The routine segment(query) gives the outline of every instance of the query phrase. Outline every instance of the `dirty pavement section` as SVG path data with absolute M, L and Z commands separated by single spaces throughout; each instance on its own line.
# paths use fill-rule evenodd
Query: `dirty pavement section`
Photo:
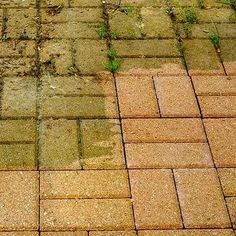
M 0 0 L 0 221 L 0 236 L 236 236 L 236 6 L 233 0 L 41 0 Z

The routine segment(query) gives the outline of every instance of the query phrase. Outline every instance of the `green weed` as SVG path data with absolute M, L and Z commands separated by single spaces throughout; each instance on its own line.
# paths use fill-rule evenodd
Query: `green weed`
M 107 35 L 106 30 L 106 24 L 105 23 L 101 23 L 100 28 L 99 26 L 98 34 L 100 39 L 104 39 Z
M 113 72 L 113 73 L 117 71 L 119 69 L 120 65 L 120 61 L 118 59 L 114 59 L 110 61 L 105 65 L 105 68 L 111 72 Z
M 117 32 L 111 32 L 110 36 L 111 34 L 111 39 L 118 39 L 119 35 Z
M 196 24 L 197 22 L 197 16 L 195 11 L 193 10 L 195 9 L 190 8 L 188 9 L 186 9 L 184 13 L 185 21 L 191 24 Z
M 236 11 L 236 0 L 231 0 L 227 1 L 223 0 L 219 0 L 221 1 L 217 1 L 222 4 L 228 5 L 233 9 Z
M 115 49 L 112 48 L 108 50 L 107 55 L 109 58 L 113 60 L 114 59 L 117 57 L 117 53 Z
M 206 8 L 204 0 L 198 0 L 197 3 L 198 3 L 198 7 L 202 9 L 205 9 Z
M 218 33 L 219 32 L 212 32 L 211 34 L 210 32 L 209 38 L 212 43 L 216 49 L 220 49 L 220 37 Z

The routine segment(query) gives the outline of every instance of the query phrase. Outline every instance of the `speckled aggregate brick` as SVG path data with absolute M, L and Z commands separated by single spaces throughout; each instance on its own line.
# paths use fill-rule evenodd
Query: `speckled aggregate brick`
M 155 96 L 155 92 L 153 82 L 151 77 L 133 77 L 117 77 L 116 80 L 118 92 L 120 108 L 120 113 L 122 117 L 159 117 L 159 111 L 157 101 Z
M 210 151 L 208 145 L 203 143 L 143 143 L 145 144 L 139 143 L 141 144 L 126 144 L 126 153 L 127 163 L 129 168 L 188 168 L 192 168 L 213 167 L 213 163 Z
M 41 172 L 41 197 L 45 199 L 56 198 L 121 198 L 125 198 L 130 196 L 129 191 L 128 176 L 126 171 L 120 170 L 93 170 L 89 171 L 79 171 L 75 172 L 69 171 L 57 172 L 53 171 L 49 171 Z
M 217 167 L 235 167 L 236 165 L 236 138 L 235 140 L 236 132 L 236 119 L 231 118 L 233 119 L 227 118 L 229 119 L 206 119 L 204 120 L 204 124 L 213 156 L 214 161 Z
M 37 230 L 38 226 L 38 187 L 37 182 L 38 176 L 37 172 L 17 172 L 0 172 L 1 193 L 0 196 L 0 231 L 22 230 Z
M 197 103 L 191 83 L 190 78 L 186 77 L 154 77 L 156 92 L 157 96 L 160 107 L 161 115 L 163 117 L 199 117 L 200 114 Z
M 236 229 L 236 197 L 229 197 L 231 198 L 226 198 L 226 201 L 230 216 L 233 228 Z
M 88 232 L 84 231 L 66 231 L 68 232 L 64 231 L 66 232 L 41 232 L 41 235 L 44 236 L 88 236 Z
M 83 230 L 112 230 L 133 229 L 134 225 L 132 215 L 131 203 L 129 199 L 92 199 L 88 200 L 87 199 L 83 200 L 41 200 L 41 230 L 76 230 L 74 229 Z
M 236 96 L 199 96 L 198 99 L 203 117 L 236 117 Z
M 174 173 L 180 204 L 181 209 L 183 217 L 183 222 L 186 228 L 223 228 L 230 227 L 230 222 L 227 211 L 220 185 L 217 175 L 216 171 L 213 169 L 198 169 L 190 170 L 184 169 L 186 170 L 175 170 Z
M 172 228 L 181 228 L 182 226 L 181 218 L 175 190 L 173 176 L 171 170 L 131 170 L 130 172 L 131 191 L 134 203 L 134 208 L 136 227 L 139 229 Z
M 223 191 L 225 196 L 236 196 L 236 168 L 219 168 L 218 171 L 219 177 L 222 185 Z
M 20 232 L 20 231 L 18 232 L 0 232 L 0 236 L 38 236 L 39 234 L 39 233 L 35 231 L 36 232 L 24 231 Z
M 123 123 L 124 140 L 126 143 L 149 142 L 178 142 L 182 143 L 189 142 L 205 142 L 206 139 L 200 119 L 126 119 L 122 121 Z
M 89 235 L 92 236 L 136 236 L 138 235 L 134 232 L 136 231 L 90 231 Z

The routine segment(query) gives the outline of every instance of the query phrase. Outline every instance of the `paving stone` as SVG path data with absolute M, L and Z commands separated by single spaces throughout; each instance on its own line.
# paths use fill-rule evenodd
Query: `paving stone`
M 44 72 L 49 72 L 53 74 L 64 75 L 69 73 L 73 71 L 72 64 L 72 60 L 71 49 L 70 44 L 68 40 L 61 40 L 57 39 L 59 40 L 48 40 L 42 43 L 42 44 L 40 52 L 40 60 L 42 67 L 42 71 L 44 75 L 46 73 Z
M 236 40 L 232 39 L 230 40 L 222 40 L 221 43 L 221 54 L 223 61 L 224 66 L 228 75 L 236 75 Z
M 227 118 L 229 119 L 210 119 L 204 120 L 204 123 L 209 141 L 214 161 L 217 167 L 236 167 L 236 142 L 235 138 L 236 132 L 236 119 L 231 118 L 233 119 Z
M 117 50 L 118 57 L 171 57 L 180 56 L 180 54 L 177 47 L 177 41 L 173 40 L 115 40 L 113 43 L 114 48 Z
M 130 200 L 126 199 L 86 199 L 82 200 L 41 200 L 41 230 L 76 230 L 112 230 L 133 229 L 134 227 L 131 204 Z
M 2 117 L 35 117 L 36 115 L 36 78 L 30 77 L 24 78 L 16 77 L 13 78 L 3 78 L 4 84 L 2 96 L 2 103 L 1 101 L 2 109 Z
M 41 196 L 43 199 L 52 198 L 52 199 L 59 198 L 87 198 L 123 198 L 130 197 L 129 189 L 128 176 L 127 172 L 124 170 L 98 170 L 100 171 L 95 170 L 93 171 L 78 171 L 74 172 L 70 171 L 49 171 L 41 172 Z
M 203 116 L 204 117 L 235 117 L 236 115 L 236 96 L 199 96 L 198 99 Z
M 223 68 L 216 53 L 215 49 L 209 40 L 200 40 L 194 39 L 192 40 L 185 40 L 183 41 L 184 53 L 189 72 L 192 75 L 223 75 L 224 73 Z
M 232 76 L 231 77 L 223 76 L 198 76 L 193 76 L 192 79 L 194 86 L 195 91 L 197 95 L 213 95 L 217 96 L 224 95 L 236 95 L 236 77 Z
M 191 81 L 189 77 L 157 77 L 153 80 L 155 81 L 155 87 L 160 108 L 161 114 L 164 117 L 199 117 L 200 115 L 197 103 L 192 86 Z
M 76 40 L 75 45 L 76 55 L 75 59 L 75 63 L 77 67 L 82 74 L 93 74 L 100 71 L 104 71 L 104 63 L 105 65 L 108 61 L 107 56 L 107 49 L 105 41 L 101 40 Z
M 182 62 L 181 59 L 177 58 L 122 58 L 122 62 L 119 70 L 119 74 L 130 75 L 151 75 L 155 76 L 158 75 L 176 75 L 174 76 L 182 75 L 186 75 L 186 71 Z
M 124 140 L 126 143 L 149 142 L 194 142 L 192 143 L 199 142 L 205 142 L 206 140 L 201 121 L 198 119 L 127 119 L 123 120 L 123 124 Z
M 141 8 L 140 10 L 134 9 L 132 13 L 127 14 L 124 12 L 118 11 L 117 10 L 115 14 L 111 9 L 110 16 L 110 21 L 111 31 L 116 33 L 118 36 L 118 38 L 131 38 L 135 39 L 140 38 L 156 38 L 161 39 L 159 38 L 175 37 L 175 33 L 173 29 L 171 21 L 164 9 L 160 8 L 154 8 L 150 7 Z
M 90 231 L 89 235 L 92 236 L 136 236 L 136 235 L 135 231 Z
M 35 148 L 33 144 L 17 144 L 7 145 L 1 144 L 0 147 L 0 170 L 29 170 L 36 169 L 36 165 L 35 160 L 36 160 L 35 155 Z
M 18 0 L 2 0 L 0 3 L 0 7 L 6 8 L 11 7 L 34 7 L 36 5 L 36 1 L 34 0 L 24 0 L 26 1 Z
M 35 63 L 34 59 L 30 58 L 23 57 L 21 58 L 0 58 L 0 70 L 1 76 L 19 76 L 34 75 L 35 73 Z
M 35 140 L 35 121 L 33 120 L 1 120 L 0 123 L 0 142 L 18 142 L 16 141 L 25 142 L 34 142 Z
M 41 147 L 40 154 L 40 169 L 80 169 L 81 167 L 80 162 L 80 158 L 78 142 L 79 142 L 78 137 L 78 131 L 77 122 L 72 120 L 54 120 L 50 119 L 42 122 L 40 142 Z
M 68 22 L 64 23 L 50 24 L 42 25 L 42 35 L 44 38 L 51 39 L 75 39 L 79 38 L 94 39 L 99 39 L 98 33 L 97 33 L 99 29 L 99 23 L 94 23 L 74 22 Z
M 147 7 L 154 6 L 152 7 L 156 6 L 154 7 L 162 6 L 164 2 L 161 0 L 137 0 L 139 1 L 135 0 L 123 0 L 121 3 L 122 6 L 126 6 L 141 7 Z M 107 3 L 109 3 L 118 4 L 117 0 L 108 0 Z
M 36 36 L 36 9 L 30 8 L 32 9 L 8 9 L 8 16 L 6 24 L 6 31 L 7 37 L 21 39 L 27 39 L 29 38 L 34 39 Z
M 43 236 L 88 236 L 88 232 L 84 231 L 73 231 L 71 232 L 67 231 L 69 232 L 63 231 L 65 232 L 41 232 L 40 235 Z
M 75 0 L 71 0 L 70 3 L 71 6 L 74 7 L 97 7 L 102 5 L 100 0 L 89 0 L 91 1 L 83 0 L 79 0 L 81 1 Z
M 57 6 L 62 7 L 67 7 L 69 6 L 68 1 L 69 0 L 43 0 L 39 3 L 41 3 L 41 7 L 59 7 Z
M 200 169 L 190 170 L 184 169 L 186 170 L 176 170 L 174 171 L 178 194 L 183 217 L 184 224 L 186 228 L 218 228 L 229 227 L 230 224 L 224 200 L 219 181 L 215 169 Z
M 129 168 L 194 168 L 209 167 L 213 167 L 213 163 L 208 145 L 201 143 L 154 143 L 156 144 L 151 143 L 147 144 L 126 144 L 126 153 L 127 163 Z
M 233 228 L 236 229 L 236 197 L 232 197 L 230 198 L 226 198 L 226 201 L 230 216 Z
M 10 40 L 8 41 L 4 41 L 0 42 L 0 57 L 34 57 L 35 55 L 35 42 L 30 40 L 26 40 L 18 41 L 14 40 Z
M 42 89 L 41 94 L 46 96 L 65 95 L 63 96 L 69 95 L 78 96 L 85 95 L 106 96 L 114 96 L 115 94 L 115 89 L 113 81 L 113 77 L 105 75 L 97 76 L 68 76 L 64 77 L 60 76 L 55 77 L 46 75 L 48 76 L 44 76 L 41 78 L 42 84 Z
M 38 177 L 36 172 L 9 172 L 5 171 L 0 173 L 1 192 L 0 199 L 0 230 L 10 231 L 13 230 L 37 230 L 38 224 L 38 185 Z
M 117 120 L 83 120 L 80 126 L 82 137 L 82 149 L 83 147 L 82 155 L 83 159 L 81 160 L 84 168 L 87 169 L 119 169 L 125 167 L 123 151 L 121 134 L 120 125 Z
M 217 28 L 219 33 L 220 38 L 236 38 L 236 30 L 234 22 L 233 24 L 228 24 L 220 23 L 222 24 L 217 24 Z
M 193 7 L 193 6 L 197 7 L 199 6 L 198 1 L 199 0 L 180 0 L 182 1 L 176 0 L 170 0 L 170 4 L 173 6 L 182 7 Z M 219 3 L 214 0 L 204 0 L 205 4 L 207 8 L 214 7 L 219 7 L 226 6 L 224 7 L 228 6 L 225 4 L 225 5 L 221 3 Z
M 152 230 L 146 231 L 139 231 L 139 236 L 234 236 L 234 234 L 232 230 L 228 229 L 215 229 L 217 230 L 211 229 L 213 230 L 156 230 L 150 231 Z
M 56 11 L 57 15 L 53 10 L 54 9 L 46 8 L 48 9 L 43 9 L 41 10 L 42 18 L 42 23 L 57 23 L 76 22 L 102 22 L 102 8 L 61 8 Z
M 39 235 L 38 232 L 31 232 L 33 231 L 29 232 L 25 231 L 19 232 L 21 231 L 17 232 L 13 232 L 14 231 L 10 232 L 0 232 L 0 236 L 37 236 Z
M 136 226 L 139 229 L 168 228 L 181 228 L 182 224 L 174 184 L 172 173 L 170 170 L 131 170 L 130 173 L 131 191 L 134 203 L 134 210 Z
M 225 196 L 236 196 L 236 168 L 219 168 L 218 171 L 219 176 L 223 190 Z
M 77 117 L 86 118 L 118 118 L 118 113 L 117 109 L 116 100 L 114 97 L 93 97 L 89 96 L 77 97 L 72 97 L 55 96 L 51 97 L 42 98 L 41 103 L 41 114 L 43 117 L 66 118 L 79 118 Z
M 132 76 L 128 77 L 116 77 L 119 100 L 120 108 L 120 113 L 122 117 L 158 117 L 159 115 L 157 100 L 156 100 L 154 88 L 153 81 L 151 77 L 135 77 Z

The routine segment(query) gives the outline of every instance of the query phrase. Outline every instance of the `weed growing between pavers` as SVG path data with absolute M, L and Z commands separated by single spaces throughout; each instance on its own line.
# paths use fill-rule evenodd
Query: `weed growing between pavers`
M 198 22 L 196 13 L 194 9 L 193 8 L 189 8 L 185 10 L 184 13 L 184 17 L 186 22 L 192 24 L 196 24 Z
M 111 72 L 113 73 L 117 71 L 119 69 L 121 61 L 120 63 L 120 61 L 117 57 L 117 53 L 114 48 L 110 48 L 107 53 L 107 57 L 108 56 L 110 60 L 106 65 L 105 63 L 105 68 Z
M 204 0 L 198 0 L 198 7 L 202 9 L 205 9 L 206 8 Z

